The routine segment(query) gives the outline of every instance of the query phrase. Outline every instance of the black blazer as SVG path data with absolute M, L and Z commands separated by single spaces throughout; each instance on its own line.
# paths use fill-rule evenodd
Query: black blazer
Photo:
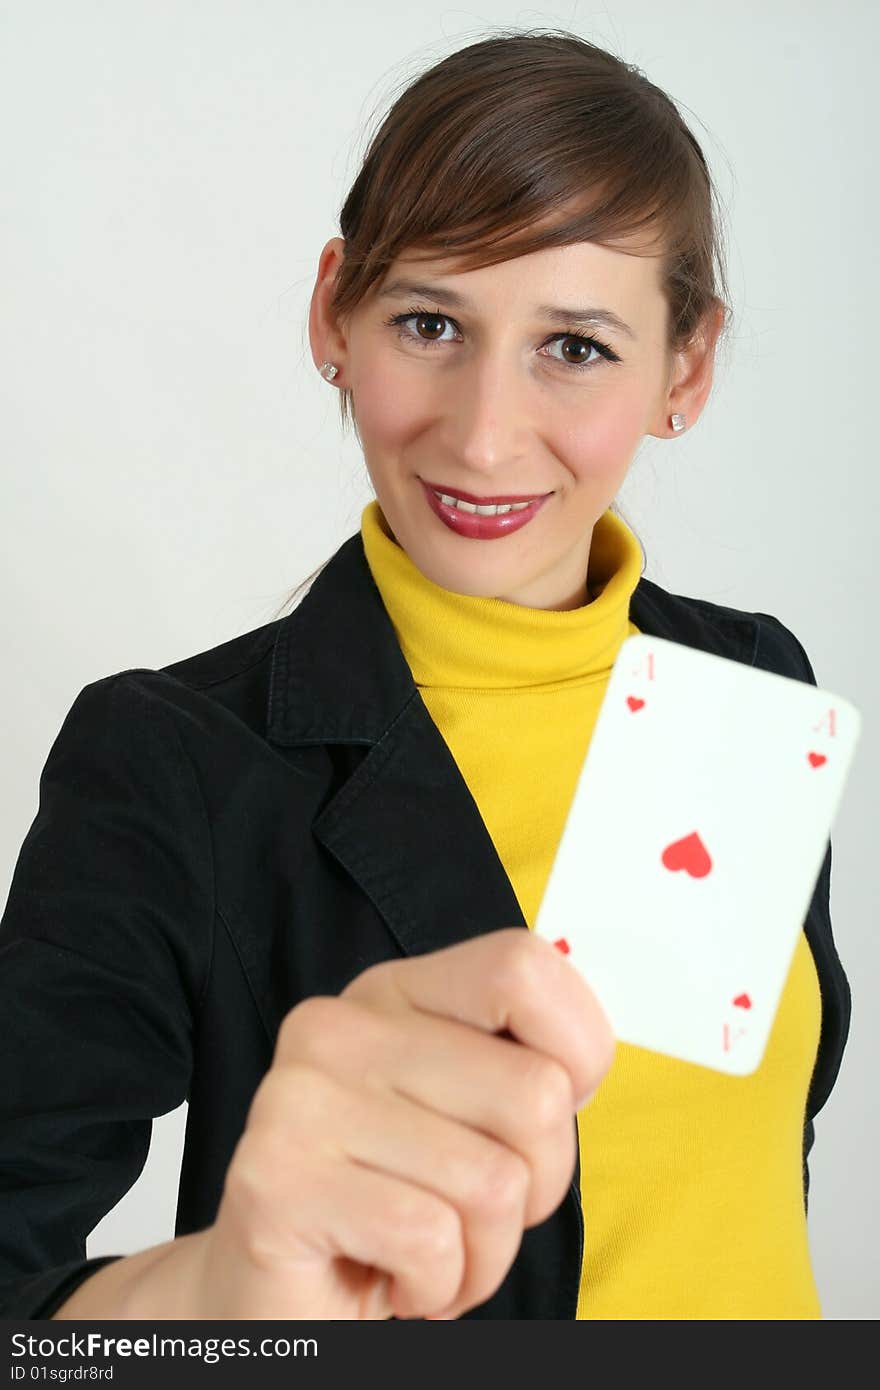
M 85 685 L 67 714 L 41 773 L 39 809 L 19 852 L 0 932 L 0 1313 L 7 1318 L 49 1317 L 81 1281 L 112 1256 L 85 1260 L 85 1237 L 138 1178 L 148 1154 L 152 1119 L 189 1101 L 175 1234 L 190 1233 L 213 1222 L 229 1162 L 286 1012 L 307 995 L 336 994 L 371 963 L 439 949 L 492 930 L 525 924 L 516 896 L 467 785 L 417 690 L 366 562 L 360 532 L 344 542 L 291 615 L 160 670 L 131 669 Z M 633 595 L 630 614 L 640 631 L 816 684 L 809 661 L 797 638 L 775 618 L 674 595 L 642 577 Z M 583 1227 L 577 1167 L 567 1194 L 551 1217 L 525 1232 L 517 1258 L 496 1293 L 465 1317 L 574 1319 L 581 1267 Z M 831 842 L 803 925 L 818 969 L 822 1000 L 821 1042 L 804 1115 L 804 1204 L 814 1119 L 835 1083 L 849 1028 L 851 993 L 833 941 L 829 910 Z

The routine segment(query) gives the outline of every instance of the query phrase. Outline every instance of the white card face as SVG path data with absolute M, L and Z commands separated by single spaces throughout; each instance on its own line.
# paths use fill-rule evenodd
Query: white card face
M 559 945 L 584 975 L 607 1015 L 617 1039 L 736 1075 L 752 1073 L 760 1063 L 827 848 L 828 840 L 861 729 L 861 714 L 849 701 L 810 684 L 641 633 L 624 641 L 612 672 L 538 913 L 535 932 Z

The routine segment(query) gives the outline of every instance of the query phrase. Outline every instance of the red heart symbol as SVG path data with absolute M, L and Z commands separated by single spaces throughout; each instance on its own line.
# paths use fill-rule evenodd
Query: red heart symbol
M 734 1006 L 746 1009 L 750 1009 L 752 1005 L 749 995 L 747 993 L 743 993 L 734 998 L 733 1002 Z
M 667 846 L 662 855 L 662 862 L 666 868 L 675 872 L 684 869 L 691 877 L 701 878 L 707 875 L 712 867 L 712 861 L 698 834 L 694 832 L 688 836 Z
M 644 700 L 639 698 L 631 696 L 627 698 L 627 703 L 631 711 L 635 712 L 644 706 Z
M 809 761 L 812 767 L 816 768 L 822 765 L 827 761 L 827 757 L 825 755 L 813 752 L 809 752 L 808 757 Z
M 570 954 L 570 948 L 565 938 L 560 938 L 552 944 L 564 954 Z

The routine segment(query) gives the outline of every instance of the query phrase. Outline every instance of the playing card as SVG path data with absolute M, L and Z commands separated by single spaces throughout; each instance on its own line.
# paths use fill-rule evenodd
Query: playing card
M 827 848 L 828 839 L 861 729 L 861 715 L 851 702 L 810 684 L 641 633 L 624 641 L 614 665 L 538 913 L 534 930 L 564 950 L 597 995 L 618 1039 L 739 1076 L 753 1072 L 760 1063 Z

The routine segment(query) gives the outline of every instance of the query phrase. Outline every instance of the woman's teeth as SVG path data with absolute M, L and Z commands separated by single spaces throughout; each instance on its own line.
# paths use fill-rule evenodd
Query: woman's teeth
M 519 503 L 480 505 L 470 503 L 445 494 L 440 493 L 435 490 L 435 494 L 444 504 L 455 507 L 463 511 L 487 516 L 522 510 L 528 507 L 533 500 Z

